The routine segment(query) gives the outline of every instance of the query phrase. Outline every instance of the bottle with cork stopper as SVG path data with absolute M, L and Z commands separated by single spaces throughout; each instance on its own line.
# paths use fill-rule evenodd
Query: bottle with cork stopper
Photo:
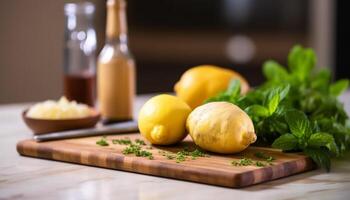
M 103 120 L 105 124 L 122 121 L 132 120 L 133 116 L 133 102 L 135 94 L 135 62 L 129 50 L 127 36 L 126 8 L 126 4 L 125 0 L 108 0 L 107 5 L 106 41 L 106 42 L 98 58 L 97 75 L 97 95 L 99 107 Z

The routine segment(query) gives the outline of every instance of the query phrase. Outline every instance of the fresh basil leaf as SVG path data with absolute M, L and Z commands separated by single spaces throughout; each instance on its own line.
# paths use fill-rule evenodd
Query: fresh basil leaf
M 334 140 L 333 136 L 327 133 L 326 133 L 318 132 L 320 133 L 315 133 L 311 135 L 308 141 L 308 144 L 312 147 L 318 147 L 325 146 L 329 143 L 333 142 Z
M 223 92 L 219 93 L 216 95 L 216 96 L 208 98 L 204 103 L 214 102 L 221 101 L 229 101 L 230 99 L 228 95 Z
M 269 110 L 263 106 L 259 105 L 254 105 L 247 107 L 245 110 L 245 111 L 249 116 L 256 117 L 267 117 L 269 114 Z
M 239 96 L 241 87 L 240 82 L 238 79 L 232 79 L 229 84 L 228 88 L 225 93 L 226 94 L 232 97 L 236 97 Z
M 321 69 L 313 78 L 311 82 L 311 88 L 314 89 L 318 89 L 316 90 L 326 93 L 324 92 L 328 92 L 328 86 L 331 79 L 331 73 L 329 69 L 325 68 L 323 69 Z
M 299 79 L 300 81 L 304 81 L 308 76 L 313 68 L 316 62 L 316 56 L 313 50 L 308 48 L 303 48 L 299 45 L 297 45 L 293 47 L 288 56 L 288 66 L 290 69 L 293 75 Z
M 227 90 L 223 92 L 218 93 L 216 96 L 209 98 L 203 103 L 206 103 L 220 101 L 225 101 L 236 104 L 240 96 L 240 90 L 241 86 L 240 85 L 240 81 L 236 79 L 232 79 L 230 82 Z
M 285 121 L 283 116 L 277 115 L 275 112 L 275 114 L 266 119 L 265 121 L 269 124 L 271 132 L 275 132 L 280 134 L 281 135 L 285 133 L 289 132 L 289 128 L 287 123 Z
M 272 115 L 276 110 L 280 101 L 279 88 L 275 88 L 273 89 L 269 89 L 265 94 L 265 98 L 263 104 L 268 110 L 269 111 L 269 115 Z
M 310 156 L 313 161 L 320 167 L 325 168 L 329 173 L 331 165 L 330 159 L 330 156 L 327 150 L 322 149 L 306 148 L 305 150 L 304 148 L 304 153 L 309 156 Z
M 284 99 L 285 99 L 288 94 L 290 89 L 290 85 L 288 83 L 288 85 L 280 87 L 279 86 L 279 91 L 280 101 Z
M 297 149 L 298 145 L 298 139 L 292 134 L 284 134 L 279 137 L 273 142 L 272 147 L 281 149 L 285 151 L 292 150 L 293 150 Z
M 288 124 L 292 134 L 299 138 L 309 138 L 312 132 L 311 128 L 310 123 L 306 115 L 302 112 L 298 110 L 290 110 L 289 112 L 288 110 L 285 116 L 285 119 Z
M 333 142 L 327 144 L 326 146 L 334 155 L 338 157 L 340 155 L 340 151 L 335 141 L 331 141 Z
M 311 147 L 318 148 L 323 146 L 328 148 L 330 151 L 337 155 L 338 155 L 339 152 L 336 143 L 335 145 L 335 141 L 333 135 L 326 133 L 318 132 L 320 133 L 315 133 L 311 135 L 308 141 L 308 145 Z
M 263 73 L 267 79 L 267 80 L 274 81 L 285 81 L 287 80 L 289 75 L 288 74 L 287 70 L 285 68 L 275 61 L 271 60 L 267 60 L 263 65 Z
M 335 96 L 339 96 L 340 95 L 348 88 L 349 84 L 349 80 L 346 79 L 342 79 L 330 85 L 329 91 L 331 95 Z
M 320 93 L 318 92 L 309 92 L 308 94 L 303 97 L 301 97 L 302 99 L 300 101 L 301 110 L 305 111 L 303 112 L 311 113 L 315 111 L 315 110 L 319 108 L 319 105 L 321 102 L 322 97 Z
M 268 98 L 268 102 L 266 106 L 267 106 L 268 110 L 270 115 L 274 113 L 276 110 L 280 101 L 280 97 L 279 94 L 276 94 Z
M 315 133 L 320 132 L 320 128 L 317 121 L 311 121 L 312 132 Z

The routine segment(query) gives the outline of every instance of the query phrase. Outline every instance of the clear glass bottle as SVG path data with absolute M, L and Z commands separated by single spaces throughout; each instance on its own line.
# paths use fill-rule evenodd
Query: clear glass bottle
M 99 56 L 98 61 L 97 86 L 99 108 L 105 123 L 115 122 L 120 121 L 131 120 L 133 116 L 133 102 L 135 94 L 135 62 L 128 48 L 127 33 L 126 10 L 126 4 L 125 0 L 107 0 L 107 13 L 106 36 L 106 43 Z
M 66 25 L 65 29 L 64 66 L 64 95 L 70 100 L 74 100 L 78 102 L 87 104 L 94 107 L 96 96 L 96 56 L 96 34 L 93 25 L 93 16 L 95 8 L 92 3 L 84 2 L 86 3 L 69 3 L 64 6 Z

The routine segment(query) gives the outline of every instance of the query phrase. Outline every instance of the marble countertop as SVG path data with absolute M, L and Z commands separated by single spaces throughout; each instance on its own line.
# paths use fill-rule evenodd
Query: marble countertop
M 0 105 L 0 199 L 62 199 L 66 200 L 81 199 L 139 199 L 143 200 L 174 199 L 251 199 L 318 199 L 350 199 L 350 154 L 345 155 L 345 158 L 333 160 L 330 174 L 320 169 L 240 189 L 234 189 L 214 186 L 132 173 L 73 164 L 19 156 L 16 150 L 16 143 L 20 140 L 33 136 L 21 119 L 21 111 L 29 104 Z M 350 90 L 340 98 L 345 104 L 346 110 L 350 114 Z M 139 96 L 136 102 L 136 112 L 149 96 Z

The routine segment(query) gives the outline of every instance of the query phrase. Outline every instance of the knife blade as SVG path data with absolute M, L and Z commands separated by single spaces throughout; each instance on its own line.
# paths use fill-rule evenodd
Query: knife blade
M 138 131 L 138 125 L 136 121 L 129 121 L 127 122 L 122 122 L 114 124 L 106 125 L 102 126 L 98 126 L 94 128 L 91 128 L 74 130 L 55 132 L 45 134 L 37 135 L 33 137 L 37 142 L 41 142 L 45 141 L 54 140 L 65 139 L 81 137 L 93 136 L 104 135 L 119 133 L 123 133 L 134 132 Z

